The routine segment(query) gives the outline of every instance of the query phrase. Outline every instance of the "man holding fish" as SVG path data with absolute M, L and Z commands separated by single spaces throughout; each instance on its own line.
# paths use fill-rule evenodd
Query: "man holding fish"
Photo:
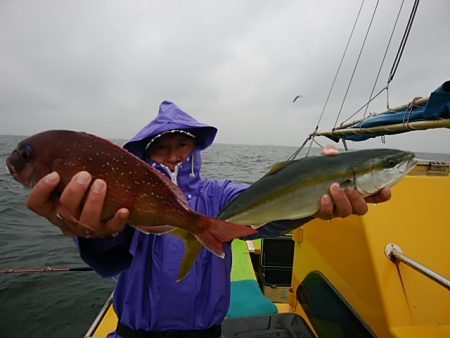
M 110 337 L 186 337 L 207 337 L 216 338 L 221 336 L 221 324 L 227 314 L 230 296 L 231 249 L 229 242 L 224 245 L 225 258 L 203 248 L 199 252 L 189 272 L 178 281 L 179 273 L 186 250 L 184 242 L 179 237 L 170 235 L 171 227 L 159 226 L 144 232 L 128 225 L 130 210 L 121 207 L 106 223 L 101 221 L 102 209 L 109 186 L 101 179 L 93 179 L 90 173 L 82 170 L 73 177 L 60 195 L 58 203 L 80 222 L 67 222 L 56 210 L 53 193 L 62 178 L 54 171 L 36 183 L 28 200 L 28 206 L 36 213 L 46 218 L 61 229 L 65 235 L 74 236 L 82 258 L 102 276 L 119 276 L 114 297 L 114 306 L 119 319 L 118 329 Z M 199 122 L 170 102 L 164 101 L 160 107 L 159 114 L 130 141 L 124 147 L 170 178 L 182 191 L 190 208 L 201 214 L 216 217 L 224 207 L 246 189 L 247 185 L 234 183 L 228 180 L 217 180 L 205 179 L 200 176 L 200 151 L 211 145 L 217 132 L 216 128 Z M 342 190 L 338 184 L 332 183 L 328 193 L 321 197 L 320 210 L 313 216 L 325 219 L 365 214 L 368 210 L 367 202 L 384 202 L 390 198 L 390 188 L 385 188 L 366 199 L 354 189 Z M 324 151 L 324 155 L 336 155 L 336 150 L 332 148 Z M 297 220 L 296 226 L 309 220 Z

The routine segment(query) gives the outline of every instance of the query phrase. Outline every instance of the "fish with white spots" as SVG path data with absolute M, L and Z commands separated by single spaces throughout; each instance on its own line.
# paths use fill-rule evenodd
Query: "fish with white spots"
M 88 171 L 94 179 L 103 179 L 108 185 L 107 193 L 102 211 L 102 221 L 108 220 L 121 208 L 127 208 L 130 212 L 128 221 L 130 225 L 143 232 L 156 233 L 172 229 L 166 225 L 178 228 L 171 233 L 185 239 L 187 251 L 180 273 L 180 279 L 188 272 L 200 248 L 200 243 L 216 255 L 224 257 L 223 244 L 235 238 L 244 237 L 255 234 L 256 230 L 249 227 L 216 219 L 199 214 L 190 209 L 183 193 L 170 179 L 139 158 L 117 145 L 105 139 L 86 133 L 67 130 L 49 130 L 22 140 L 7 159 L 6 164 L 11 175 L 24 186 L 32 188 L 40 179 L 51 172 L 56 171 L 62 179 L 56 190 L 57 195 L 61 193 L 74 175 L 80 171 Z M 60 210 L 59 214 L 68 222 L 80 223 L 64 210 Z

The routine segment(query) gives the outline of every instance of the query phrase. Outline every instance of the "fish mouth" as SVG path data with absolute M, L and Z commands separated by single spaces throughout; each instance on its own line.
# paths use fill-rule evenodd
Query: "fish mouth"
M 6 167 L 10 175 L 14 177 L 15 179 L 17 175 L 17 172 L 13 164 L 12 164 L 10 159 L 8 158 L 6 161 Z
M 403 163 L 403 168 L 406 174 L 410 172 L 416 165 L 418 162 L 415 158 L 411 158 Z
M 416 158 L 415 153 L 411 152 L 406 152 L 406 150 L 399 160 L 398 164 L 395 166 L 399 172 L 403 173 L 405 175 L 409 173 L 415 167 L 418 162 Z
M 31 173 L 29 178 L 26 178 L 26 175 L 21 171 L 19 162 L 19 170 L 17 170 L 17 167 L 13 164 L 15 159 L 7 158 L 6 162 L 6 166 L 7 170 L 12 177 L 17 181 L 22 184 L 26 187 L 33 188 L 36 182 L 35 177 L 36 172 L 34 171 Z

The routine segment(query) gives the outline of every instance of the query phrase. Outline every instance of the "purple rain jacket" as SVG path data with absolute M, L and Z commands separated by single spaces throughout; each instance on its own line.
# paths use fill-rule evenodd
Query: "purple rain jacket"
M 205 329 L 222 322 L 228 310 L 230 297 L 231 248 L 229 243 L 225 245 L 226 259 L 218 258 L 203 247 L 191 270 L 183 280 L 177 283 L 176 281 L 185 250 L 183 241 L 177 237 L 169 235 L 147 235 L 128 227 L 115 238 L 101 239 L 90 239 L 78 238 L 77 242 L 82 259 L 95 269 L 99 274 L 106 277 L 119 275 L 114 297 L 114 306 L 120 320 L 126 326 L 137 329 L 162 331 L 171 330 Z M 239 185 L 227 180 L 204 179 L 200 175 L 201 160 L 200 151 L 211 145 L 217 132 L 216 128 L 200 123 L 172 103 L 165 101 L 160 104 L 159 114 L 130 141 L 124 147 L 138 156 L 144 158 L 145 147 L 152 138 L 166 131 L 177 129 L 187 130 L 196 136 L 196 148 L 186 161 L 180 164 L 177 175 L 171 175 L 158 163 L 148 160 L 146 161 L 173 179 L 185 194 L 191 208 L 204 215 L 216 216 L 223 207 L 248 186 Z M 110 337 L 119 337 L 115 333 Z

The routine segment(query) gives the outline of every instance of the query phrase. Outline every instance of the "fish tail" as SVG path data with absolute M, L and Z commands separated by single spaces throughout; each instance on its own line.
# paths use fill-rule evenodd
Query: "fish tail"
M 204 216 L 202 216 L 201 220 L 204 225 L 203 228 L 204 230 L 194 235 L 206 248 L 219 257 L 224 258 L 225 254 L 223 244 L 237 238 L 245 237 L 256 234 L 257 230 L 246 226 L 212 218 Z
M 176 228 L 167 234 L 178 237 L 184 241 L 185 247 L 185 252 L 182 263 L 181 263 L 177 279 L 176 280 L 177 283 L 184 279 L 191 269 L 203 246 L 196 238 L 192 233 L 182 228 Z
M 185 254 L 182 262 L 180 267 L 179 274 L 176 281 L 178 282 L 184 279 L 188 273 L 191 269 L 196 259 L 200 252 L 203 247 L 201 243 L 197 240 L 193 234 L 183 229 L 177 229 L 170 234 L 172 234 L 181 237 L 185 243 Z

